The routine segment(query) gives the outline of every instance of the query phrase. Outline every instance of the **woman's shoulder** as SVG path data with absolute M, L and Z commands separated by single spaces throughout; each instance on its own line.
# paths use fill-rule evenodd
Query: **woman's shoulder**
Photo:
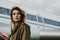
M 29 26 L 27 23 L 24 23 L 24 26 L 30 28 L 30 24 Z
M 25 28 L 28 33 L 29 31 L 29 34 L 31 34 L 30 31 L 30 25 L 29 25 L 26 23 L 23 24 L 25 25 L 24 28 Z

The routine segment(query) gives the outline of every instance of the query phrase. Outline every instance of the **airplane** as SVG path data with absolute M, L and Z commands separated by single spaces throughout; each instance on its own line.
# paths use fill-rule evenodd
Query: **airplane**
M 46 36 L 60 36 L 60 16 L 55 15 L 51 14 L 46 13 L 48 14 L 42 13 L 41 13 L 32 9 L 27 8 L 22 6 L 18 3 L 13 2 L 9 1 L 5 0 L 7 1 L 0 1 L 0 32 L 4 33 L 9 35 L 10 33 L 10 14 L 12 7 L 17 6 L 24 10 L 26 12 L 25 16 L 26 14 L 26 21 L 25 21 L 28 25 L 29 23 L 31 30 L 30 28 L 31 32 L 31 38 L 35 38 L 33 39 L 39 40 L 41 38 L 39 37 Z

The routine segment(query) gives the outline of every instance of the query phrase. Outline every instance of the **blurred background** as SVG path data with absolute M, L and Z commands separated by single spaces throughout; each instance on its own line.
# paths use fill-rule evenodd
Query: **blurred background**
M 0 32 L 5 34 L 8 35 L 10 34 L 10 14 L 12 7 L 17 6 L 19 7 L 26 12 L 25 16 L 26 14 L 26 21 L 25 22 L 30 25 L 31 30 L 30 28 L 31 32 L 31 40 L 60 40 L 60 0 L 0 0 Z

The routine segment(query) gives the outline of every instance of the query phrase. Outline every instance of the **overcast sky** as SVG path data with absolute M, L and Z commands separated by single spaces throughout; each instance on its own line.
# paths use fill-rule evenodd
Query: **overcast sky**
M 25 7 L 33 9 L 40 12 L 41 13 L 47 13 L 56 15 L 60 16 L 60 0 L 12 0 L 18 3 L 18 1 L 20 5 Z

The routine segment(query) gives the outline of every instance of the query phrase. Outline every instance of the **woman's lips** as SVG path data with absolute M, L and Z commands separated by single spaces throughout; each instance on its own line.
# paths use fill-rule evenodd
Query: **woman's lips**
M 18 19 L 17 17 L 16 19 Z

